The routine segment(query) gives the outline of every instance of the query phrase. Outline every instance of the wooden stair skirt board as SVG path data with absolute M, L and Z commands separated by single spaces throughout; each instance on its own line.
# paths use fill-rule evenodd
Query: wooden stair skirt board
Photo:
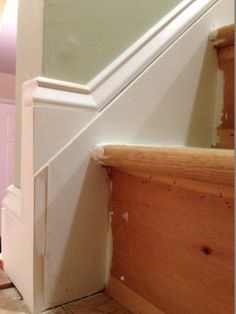
M 233 198 L 233 176 L 234 168 L 233 164 L 234 154 L 232 150 L 216 149 L 145 147 L 110 145 L 108 146 L 99 146 L 95 149 L 94 156 L 98 163 L 111 167 L 112 192 L 111 199 L 113 250 L 111 277 L 108 292 L 134 313 L 148 314 L 153 313 L 178 314 L 233 314 L 233 274 L 234 262 L 233 255 L 234 221 Z
M 224 104 L 223 113 L 220 126 L 218 128 L 218 135 L 219 141 L 217 144 L 218 148 L 234 148 L 234 25 L 230 25 L 221 28 L 213 32 L 210 37 L 217 51 L 219 68 L 222 70 L 224 78 Z

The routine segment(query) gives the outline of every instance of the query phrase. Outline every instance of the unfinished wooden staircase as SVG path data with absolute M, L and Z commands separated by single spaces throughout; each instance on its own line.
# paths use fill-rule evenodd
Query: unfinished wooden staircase
M 220 125 L 218 127 L 218 142 L 216 147 L 221 148 L 234 148 L 234 25 L 229 25 L 216 30 L 212 33 L 210 37 L 215 47 L 217 52 L 219 69 L 222 71 L 223 83 L 224 87 L 223 94 L 223 100 L 224 100 L 222 116 Z
M 213 40 L 218 54 L 219 66 L 224 74 L 224 107 L 218 131 L 219 140 L 216 148 L 167 147 L 121 145 L 98 145 L 94 152 L 94 159 L 101 165 L 107 167 L 112 186 L 110 208 L 113 244 L 110 281 L 108 287 L 108 292 L 122 303 L 133 313 L 158 314 L 233 314 L 234 276 L 234 170 L 233 131 L 234 127 L 233 110 L 233 34 L 233 25 L 216 31 Z
M 111 167 L 112 194 L 111 198 L 113 253 L 109 290 L 110 294 L 121 302 L 134 313 L 159 313 L 204 314 L 215 313 L 220 314 L 233 313 L 233 243 L 234 229 L 233 190 L 234 168 L 233 163 L 234 155 L 232 150 L 216 149 L 143 147 L 115 145 L 111 146 L 98 147 L 96 156 L 100 156 L 99 161 L 102 165 Z

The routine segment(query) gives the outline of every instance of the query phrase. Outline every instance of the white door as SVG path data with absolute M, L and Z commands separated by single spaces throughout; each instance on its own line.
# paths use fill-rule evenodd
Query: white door
M 14 183 L 14 167 L 15 145 L 15 105 L 10 101 L 6 101 L 3 103 L 0 102 L 0 203 L 5 196 L 7 191 L 7 187 Z

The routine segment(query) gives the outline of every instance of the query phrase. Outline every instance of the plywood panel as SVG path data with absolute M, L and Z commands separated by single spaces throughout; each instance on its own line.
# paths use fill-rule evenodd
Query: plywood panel
M 211 313 L 224 314 L 233 313 L 233 188 L 214 184 L 199 182 L 195 185 L 195 181 L 170 177 L 159 180 L 157 175 L 145 174 L 132 175 L 113 169 L 112 174 L 113 185 L 112 202 L 113 219 L 112 223 L 113 241 L 113 258 L 111 274 L 165 313 L 170 314 L 207 314 Z

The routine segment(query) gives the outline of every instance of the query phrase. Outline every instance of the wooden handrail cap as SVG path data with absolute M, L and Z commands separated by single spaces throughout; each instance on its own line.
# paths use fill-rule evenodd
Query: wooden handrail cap
M 93 156 L 94 160 L 99 164 L 124 170 L 129 169 L 154 173 L 162 175 L 173 176 L 227 185 L 233 185 L 234 181 L 234 151 L 229 149 L 202 148 L 182 147 L 139 146 L 128 145 L 99 145 L 94 149 Z

